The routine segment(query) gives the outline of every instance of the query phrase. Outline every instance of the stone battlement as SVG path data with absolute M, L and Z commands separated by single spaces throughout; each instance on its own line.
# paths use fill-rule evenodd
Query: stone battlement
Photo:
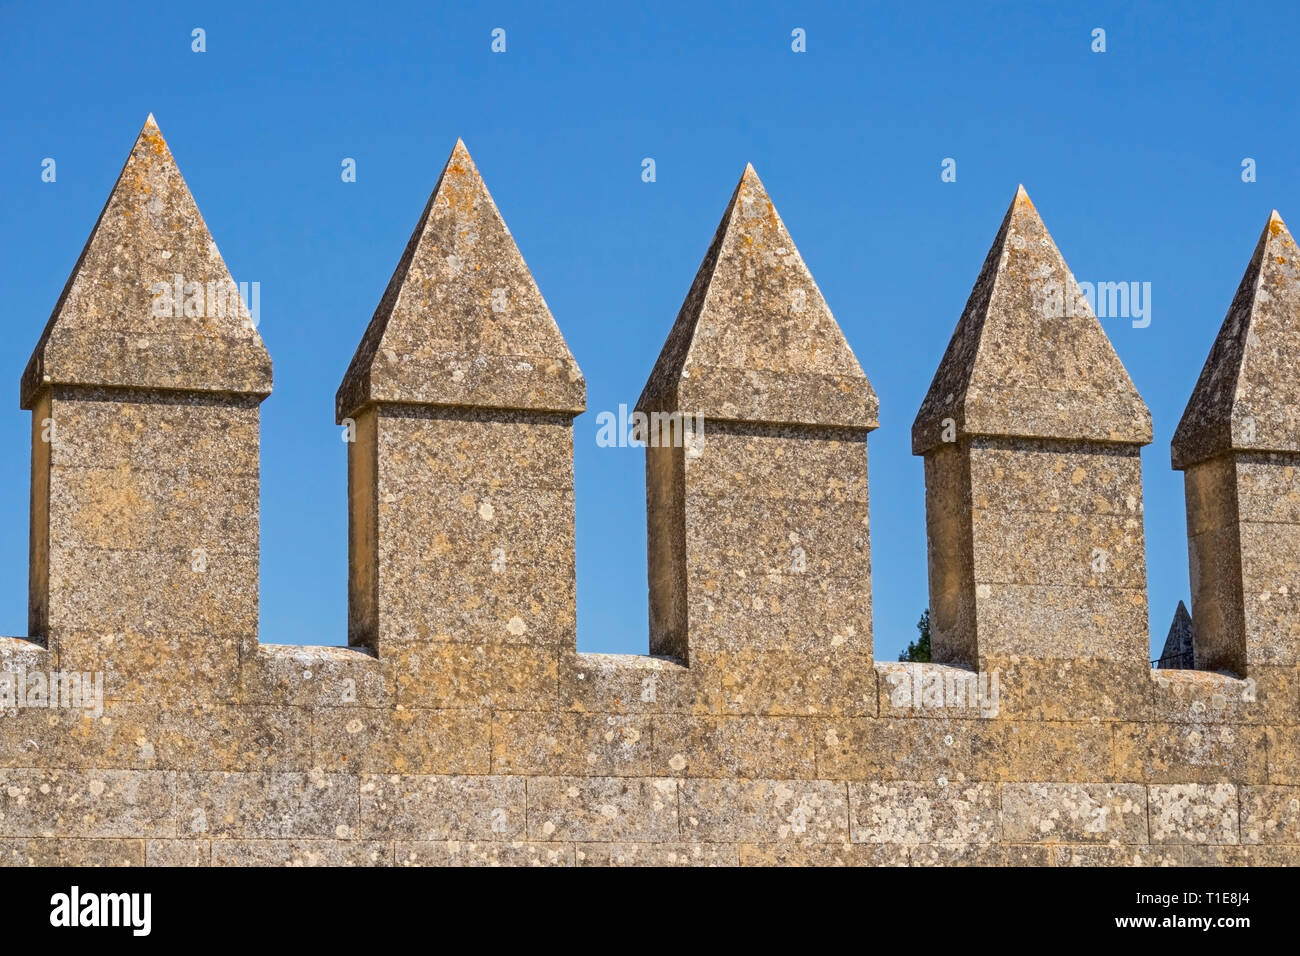
M 1185 473 L 1192 580 L 1191 668 L 1150 668 L 1140 448 L 1152 440 L 1151 416 L 1024 190 L 1015 194 L 912 428 L 913 451 L 924 461 L 934 664 L 876 663 L 872 642 L 866 437 L 878 425 L 876 395 L 752 167 L 746 167 L 636 408 L 650 423 L 682 434 L 646 447 L 650 612 L 648 656 L 576 653 L 572 419 L 585 409 L 585 380 L 464 145 L 458 141 L 338 388 L 335 414 L 348 440 L 349 647 L 283 647 L 258 640 L 259 403 L 271 393 L 271 361 L 189 191 L 152 117 L 147 121 L 21 378 L 21 405 L 32 412 L 30 637 L 0 639 L 0 666 L 24 678 L 0 719 L 0 861 L 21 864 L 1071 864 L 1300 863 L 1300 377 L 1300 251 L 1276 212 L 1268 222 L 1175 435 L 1171 463 Z M 72 673 L 102 679 L 101 707 L 45 706 Z

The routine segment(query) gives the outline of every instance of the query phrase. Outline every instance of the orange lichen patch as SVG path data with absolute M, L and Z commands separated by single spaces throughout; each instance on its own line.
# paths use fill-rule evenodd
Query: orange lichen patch
M 155 154 L 162 155 L 167 149 L 165 141 L 162 136 L 160 130 L 155 126 L 151 124 L 147 124 L 142 134 L 142 138 L 146 144 L 152 148 Z

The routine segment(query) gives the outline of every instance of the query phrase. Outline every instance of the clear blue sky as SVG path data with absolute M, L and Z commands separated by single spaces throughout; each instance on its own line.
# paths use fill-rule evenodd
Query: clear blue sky
M 18 377 L 147 113 L 154 112 L 233 275 L 261 283 L 261 330 L 275 366 L 275 390 L 263 408 L 261 634 L 265 642 L 340 644 L 346 641 L 345 450 L 333 421 L 333 393 L 457 135 L 465 139 L 588 381 L 588 412 L 576 420 L 579 648 L 643 653 L 647 645 L 643 458 L 640 450 L 597 447 L 595 414 L 635 401 L 745 163 L 754 163 L 881 400 L 881 428 L 870 436 L 876 655 L 895 658 L 927 602 L 922 466 L 909 450 L 909 427 L 1017 183 L 1024 183 L 1078 279 L 1152 283 L 1152 324 L 1143 330 L 1114 318 L 1103 324 L 1153 414 L 1156 441 L 1143 453 L 1152 621 L 1159 641 L 1188 585 L 1182 477 L 1169 469 L 1168 441 L 1271 207 L 1300 220 L 1300 134 L 1295 96 L 1300 7 L 1291 2 L 1115 4 L 873 5 L 648 3 L 634 10 L 620 4 L 322 3 L 285 8 L 226 3 L 0 3 L 0 273 L 7 341 L 0 367 L 11 400 L 0 412 L 0 634 L 25 635 L 30 417 L 18 408 Z M 341 182 L 342 158 L 357 159 L 358 182 Z M 207 53 L 191 53 L 192 28 L 206 29 Z M 642 158 L 656 159 L 657 183 L 641 182 Z M 1093 28 L 1106 29 L 1107 53 L 1091 53 Z M 957 182 L 940 182 L 941 161 L 957 160 Z M 807 30 L 807 53 L 791 52 L 793 28 Z M 1257 160 L 1257 183 L 1241 182 L 1244 157 Z M 506 29 L 506 53 L 489 50 L 494 27 Z M 43 158 L 57 160 L 57 182 L 41 182 Z

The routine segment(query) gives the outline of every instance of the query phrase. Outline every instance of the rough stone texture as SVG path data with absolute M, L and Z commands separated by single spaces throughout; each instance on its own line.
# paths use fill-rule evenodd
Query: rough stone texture
M 555 322 L 463 142 L 458 139 L 337 393 L 337 416 L 341 420 L 372 403 L 404 403 L 441 406 L 563 411 L 575 414 L 585 409 L 585 382 Z
M 1300 662 L 1300 593 L 1294 574 L 1300 558 L 1300 388 L 1292 364 L 1300 344 L 1300 249 L 1275 210 L 1263 231 L 1172 441 L 1173 467 L 1184 470 L 1192 586 L 1194 655 L 1197 667 L 1251 676 L 1260 665 L 1295 665 Z
M 867 430 L 877 427 L 878 400 L 753 167 L 747 165 L 639 401 L 640 410 L 698 412 L 732 421 L 840 427 Z
M 572 418 L 585 408 L 585 381 L 463 142 L 458 140 L 337 392 L 336 417 L 355 431 L 348 446 L 350 575 L 349 643 L 387 654 L 432 641 L 565 645 L 576 635 Z
M 141 131 L 29 361 L 21 381 L 22 408 L 33 409 L 37 398 L 52 386 L 91 386 L 267 396 L 271 389 L 271 362 L 248 312 L 227 303 L 226 315 L 192 314 L 193 283 L 202 284 L 205 297 L 218 287 L 225 291 L 233 280 L 151 114 Z M 161 321 L 155 316 L 155 282 L 170 285 L 177 274 L 183 278 L 180 314 Z
M 877 399 L 754 169 L 747 165 L 637 405 L 641 413 L 678 413 L 704 420 L 682 443 L 654 445 L 663 432 L 648 428 L 647 491 L 651 650 L 697 667 L 708 666 L 706 654 L 780 653 L 784 671 L 843 654 L 872 652 L 866 434 L 877 425 Z
M 1151 441 L 1151 417 L 1090 307 L 1082 299 L 1075 281 L 1026 192 L 1020 186 L 1005 217 L 915 421 L 912 430 L 913 453 L 921 455 L 944 442 L 944 419 L 954 419 L 958 436 L 998 436 L 1144 445 Z M 1078 299 L 1066 314 L 1053 314 L 1052 293 L 1055 288 Z
M 875 424 L 875 397 L 752 170 L 747 170 L 643 398 L 643 408 L 705 413 L 704 440 L 649 452 L 653 657 L 575 652 L 572 416 L 582 408 L 582 380 L 462 145 L 458 145 L 340 392 L 338 414 L 356 424 L 350 464 L 351 647 L 294 647 L 257 642 L 258 403 L 269 388 L 269 366 L 254 331 L 152 320 L 136 360 L 97 367 L 62 330 L 89 328 L 106 343 L 129 331 L 147 306 L 131 285 L 161 261 L 217 269 L 207 233 L 152 122 L 146 128 L 40 344 L 23 402 L 34 410 L 31 637 L 0 638 L 0 680 L 67 667 L 104 673 L 103 712 L 23 706 L 0 710 L 0 863 L 12 865 L 921 866 L 1300 865 L 1300 664 L 1294 653 L 1297 612 L 1289 597 L 1300 503 L 1284 431 L 1268 430 L 1265 450 L 1222 443 L 1222 396 L 1199 413 L 1211 457 L 1188 464 L 1189 534 L 1206 536 L 1203 594 L 1224 594 L 1196 617 L 1196 670 L 1148 668 L 1138 446 L 1150 438 L 1145 410 L 1091 316 L 1041 324 L 1032 283 L 1068 274 L 1023 194 L 1013 206 L 917 425 L 926 468 L 939 664 L 872 661 L 865 435 Z M 1260 262 L 1244 371 L 1281 359 L 1297 315 L 1279 263 Z M 1244 393 L 1282 419 L 1296 410 L 1290 382 L 1263 378 Z M 1246 671 L 1210 672 L 1213 648 L 1238 649 Z M 935 414 L 959 421 L 958 440 L 929 442 Z M 206 571 L 190 570 L 193 547 L 207 551 Z M 1289 252 L 1270 225 L 1268 254 Z M 495 288 L 507 289 L 505 312 L 491 311 Z
M 925 457 L 933 655 L 936 661 L 972 667 L 1009 655 L 1115 661 L 1145 660 L 1146 602 L 1140 447 L 1151 441 L 1151 417 L 1023 188 L 1014 198 L 912 427 L 913 452 Z
M 32 519 L 29 623 L 31 635 L 47 643 L 60 669 L 104 672 L 107 695 L 212 700 L 228 696 L 239 655 L 257 644 L 259 404 L 271 390 L 271 365 L 251 316 L 240 300 L 213 302 L 214 295 L 235 285 L 152 116 L 148 118 L 24 371 L 20 404 L 32 411 Z

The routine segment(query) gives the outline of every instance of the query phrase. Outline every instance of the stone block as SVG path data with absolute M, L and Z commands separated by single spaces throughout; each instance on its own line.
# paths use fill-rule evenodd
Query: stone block
M 786 842 L 843 843 L 849 840 L 847 793 L 844 785 L 825 781 L 773 780 L 715 780 L 693 779 L 681 783 L 682 834 L 693 841 L 749 843 Z

